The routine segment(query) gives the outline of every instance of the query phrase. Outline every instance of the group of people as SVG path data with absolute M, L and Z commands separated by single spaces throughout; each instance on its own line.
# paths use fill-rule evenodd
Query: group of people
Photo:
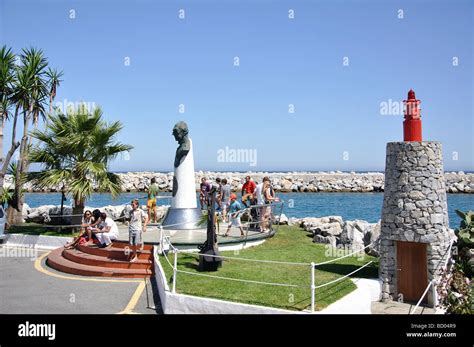
M 269 232 L 271 227 L 272 217 L 272 211 L 271 204 L 280 200 L 276 196 L 269 177 L 264 177 L 262 182 L 258 184 L 253 181 L 250 176 L 247 176 L 242 187 L 241 198 L 239 202 L 236 194 L 232 193 L 232 189 L 227 179 L 216 178 L 215 183 L 218 187 L 216 201 L 216 210 L 220 212 L 222 220 L 226 223 L 229 223 L 225 236 L 228 236 L 232 226 L 239 228 L 242 237 L 244 233 L 241 223 L 241 216 L 245 211 L 249 211 L 249 215 L 254 219 L 259 221 L 254 223 L 258 225 L 261 232 Z M 210 193 L 213 185 L 205 177 L 201 179 L 200 192 L 200 201 L 201 209 L 205 209 L 210 203 Z
M 240 202 L 236 194 L 232 192 L 231 186 L 226 179 L 217 178 L 215 182 L 218 187 L 216 199 L 216 209 L 220 214 L 223 221 L 229 225 L 224 236 L 228 236 L 232 227 L 239 228 L 242 237 L 245 236 L 240 217 L 247 211 L 254 228 L 257 224 L 261 232 L 270 232 L 272 220 L 272 211 L 271 204 L 280 200 L 276 197 L 269 178 L 265 176 L 262 182 L 258 184 L 253 181 L 250 176 L 246 176 L 246 181 L 242 187 Z M 66 245 L 66 249 L 71 249 L 82 243 L 89 245 L 96 244 L 103 248 L 111 247 L 113 241 L 119 238 L 118 226 L 115 221 L 104 213 L 97 209 L 93 211 L 88 210 L 84 213 L 81 225 L 81 231 L 78 237 Z M 137 261 L 138 247 L 143 248 L 143 240 L 142 233 L 145 233 L 153 212 L 156 224 L 156 212 L 158 189 L 155 179 L 152 179 L 151 184 L 148 190 L 147 205 L 148 213 L 140 208 L 140 203 L 138 199 L 132 200 L 130 213 L 126 216 L 129 226 L 129 241 L 131 248 L 129 262 Z M 213 184 L 204 178 L 201 183 L 200 196 L 201 209 L 205 209 L 210 203 L 210 195 Z
M 116 222 L 105 213 L 98 210 L 90 211 L 88 210 L 84 213 L 81 225 L 81 232 L 73 241 L 65 246 L 66 249 L 72 249 L 81 244 L 89 245 L 98 244 L 100 248 L 107 248 L 111 246 L 113 241 L 119 238 L 119 231 Z M 142 233 L 146 231 L 149 220 L 148 215 L 145 211 L 140 208 L 139 199 L 134 199 L 131 204 L 132 208 L 128 214 L 129 234 L 130 253 L 129 260 L 132 263 L 138 261 L 138 246 L 142 250 L 144 245 L 143 240 Z

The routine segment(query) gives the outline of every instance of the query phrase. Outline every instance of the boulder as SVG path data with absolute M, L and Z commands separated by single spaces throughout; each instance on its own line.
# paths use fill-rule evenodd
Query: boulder
M 292 191 L 293 184 L 290 180 L 286 179 L 283 179 L 280 183 L 281 188 L 282 186 L 282 191 L 288 192 Z
M 277 224 L 278 222 L 279 224 L 280 225 L 287 225 L 289 224 L 289 220 L 287 216 L 285 214 L 281 214 L 281 215 L 276 217 Z
M 323 224 L 313 230 L 312 230 L 315 235 L 332 236 L 337 236 L 341 235 L 342 231 L 342 226 L 338 223 L 326 223 L 328 224 Z
M 35 208 L 31 208 L 27 207 L 27 213 L 24 218 L 26 223 L 48 223 L 57 225 L 62 223 L 67 224 L 71 223 L 72 208 L 69 206 L 64 206 L 63 211 L 63 216 L 61 219 L 61 210 L 60 206 L 52 205 L 46 205 Z M 98 208 L 101 212 L 105 212 L 107 216 L 118 222 L 124 222 L 129 217 L 131 209 L 130 205 L 111 205 Z M 170 206 L 157 206 L 157 219 L 160 220 L 164 217 Z M 94 210 L 97 208 L 89 207 L 85 207 L 84 210 Z M 147 210 L 145 205 L 142 209 Z
M 25 217 L 25 222 L 28 223 L 48 223 L 51 221 L 50 216 L 50 210 L 52 210 L 57 207 L 53 205 L 45 205 L 37 208 L 33 208 L 29 210 L 27 215 Z
M 376 224 L 371 224 L 368 229 L 365 235 L 364 236 L 364 246 L 368 248 L 366 248 L 366 253 L 371 256 L 378 257 L 380 256 L 380 249 L 379 240 L 381 232 L 381 221 L 380 221 Z
M 289 217 L 288 225 L 293 226 L 298 225 L 296 226 L 300 226 L 302 222 L 301 219 L 293 217 L 291 217 L 290 219 Z
M 336 237 L 332 236 L 329 236 L 315 235 L 313 239 L 313 241 L 314 243 L 327 244 L 331 245 L 334 249 L 335 247 L 336 249 L 337 241 Z
M 364 221 L 360 221 L 346 221 L 344 225 L 343 231 L 341 235 L 341 243 L 344 245 L 351 245 L 354 247 L 364 247 L 364 232 L 360 230 L 363 229 Z M 365 223 L 370 224 L 366 222 L 365 222 Z

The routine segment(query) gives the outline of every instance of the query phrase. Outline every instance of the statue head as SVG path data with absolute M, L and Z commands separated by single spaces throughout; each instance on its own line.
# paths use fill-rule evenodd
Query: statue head
M 175 138 L 177 142 L 182 143 L 186 138 L 189 132 L 188 126 L 187 125 L 184 121 L 180 121 L 174 126 L 173 131 L 173 135 Z

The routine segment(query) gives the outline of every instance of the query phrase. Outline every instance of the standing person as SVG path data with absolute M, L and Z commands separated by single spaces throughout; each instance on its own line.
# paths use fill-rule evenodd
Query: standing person
M 149 220 L 147 213 L 139 208 L 139 200 L 136 199 L 131 202 L 132 207 L 132 211 L 130 212 L 129 231 L 129 242 L 133 253 L 130 262 L 132 263 L 137 261 L 137 246 L 140 245 L 143 247 L 144 243 L 142 239 L 142 232 L 146 232 L 146 230 Z
M 217 177 L 216 179 L 216 183 L 218 186 L 218 193 L 216 198 L 216 202 L 217 206 L 216 210 L 220 212 L 222 208 L 222 183 L 221 178 Z
M 221 199 L 222 217 L 224 222 L 227 222 L 227 212 L 229 208 L 230 202 L 231 191 L 231 187 L 228 183 L 227 179 L 223 179 L 222 182 L 221 195 Z
M 265 224 L 266 215 L 265 198 L 264 193 L 265 195 L 265 190 L 269 184 L 270 180 L 268 177 L 264 177 L 263 182 L 257 185 L 254 194 L 258 207 L 258 213 L 260 232 L 264 232 L 266 231 Z
M 157 198 L 159 190 L 159 188 L 156 182 L 156 178 L 154 176 L 151 180 L 151 184 L 148 189 L 148 199 L 147 203 L 148 215 L 148 219 L 150 222 L 152 212 L 153 210 L 154 222 L 156 225 L 157 221 Z
M 255 192 L 256 187 L 256 183 L 252 180 L 250 176 L 246 176 L 246 181 L 242 187 L 242 200 L 243 204 L 247 207 L 250 207 L 247 203 L 248 200 L 252 200 L 252 198 Z
M 103 248 L 109 247 L 112 245 L 112 241 L 118 239 L 119 235 L 118 227 L 115 221 L 108 217 L 106 213 L 101 213 L 100 224 L 96 228 L 91 228 L 91 232 L 93 232 L 96 236 L 100 243 L 100 247 Z
M 279 201 L 279 198 L 275 196 L 275 193 L 272 185 L 270 181 L 269 179 L 264 187 L 264 196 L 266 207 L 265 217 L 269 224 L 268 227 L 270 229 L 273 222 L 273 210 L 271 204 Z
M 201 210 L 203 210 L 207 207 L 209 195 L 211 188 L 210 184 L 208 183 L 205 177 L 204 176 L 201 180 L 200 189 L 200 200 Z
M 242 208 L 241 204 L 237 201 L 237 197 L 235 194 L 231 194 L 231 198 L 230 196 L 231 202 L 229 208 L 229 223 L 227 231 L 224 236 L 226 237 L 228 236 L 232 226 L 237 227 L 238 227 L 241 233 L 241 237 L 245 236 L 241 223 L 241 219 L 240 212 Z

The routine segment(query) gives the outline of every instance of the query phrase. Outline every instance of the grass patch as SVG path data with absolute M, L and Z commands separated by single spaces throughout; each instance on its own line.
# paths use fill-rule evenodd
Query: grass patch
M 257 263 L 237 260 L 226 260 L 219 271 L 210 275 L 257 281 L 289 284 L 299 286 L 296 288 L 271 286 L 267 285 L 237 282 L 178 273 L 177 280 L 177 292 L 184 294 L 273 307 L 291 310 L 303 310 L 311 306 L 310 276 L 311 272 L 310 266 L 303 266 Z M 320 263 L 331 259 L 326 256 L 327 249 L 324 245 L 312 243 L 311 235 L 298 227 L 282 226 L 276 236 L 260 246 L 236 252 L 222 252 L 223 256 L 237 257 L 254 259 L 304 263 Z M 316 286 L 327 283 L 350 273 L 371 261 L 376 261 L 353 277 L 376 278 L 378 275 L 378 260 L 366 255 L 362 257 L 350 257 L 340 260 L 336 263 L 318 267 L 316 271 Z M 333 303 L 356 289 L 355 283 L 346 279 L 332 285 L 316 290 L 316 309 L 320 310 Z M 178 258 L 178 269 L 198 274 L 198 256 L 185 254 L 180 254 Z M 172 282 L 173 271 L 162 255 L 160 261 L 165 271 L 166 277 Z M 173 254 L 169 253 L 168 258 L 173 264 Z
M 25 224 L 14 226 L 10 226 L 6 232 L 8 234 L 17 234 L 34 235 L 57 236 L 66 237 L 70 237 L 77 236 L 78 233 L 73 231 L 71 228 L 64 228 L 61 230 L 60 228 L 52 226 L 44 227 L 46 226 L 42 224 L 30 223 L 25 223 Z

